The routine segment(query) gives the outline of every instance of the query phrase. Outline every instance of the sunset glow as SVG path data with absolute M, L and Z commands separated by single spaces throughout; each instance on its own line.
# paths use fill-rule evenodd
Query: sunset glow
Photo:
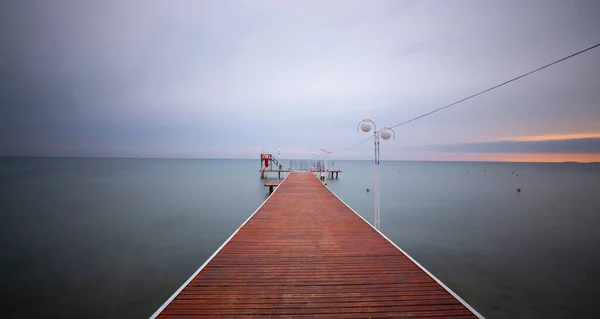
M 562 140 L 576 139 L 593 138 L 600 138 L 600 133 L 573 133 L 569 134 L 553 134 L 549 135 L 527 136 L 516 137 L 502 138 L 496 139 L 493 141 L 539 141 Z
M 438 160 L 463 161 L 487 161 L 510 162 L 546 162 L 550 163 L 567 162 L 579 162 L 583 163 L 600 162 L 600 154 L 556 154 L 534 153 L 443 153 L 437 155 Z

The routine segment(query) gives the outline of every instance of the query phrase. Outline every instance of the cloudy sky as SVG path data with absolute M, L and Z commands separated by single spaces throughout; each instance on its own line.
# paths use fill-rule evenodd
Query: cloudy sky
M 394 125 L 452 102 L 600 42 L 600 2 L 595 0 L 483 1 L 79 1 L 12 1 L 0 3 L 0 155 L 158 157 L 209 157 L 256 158 L 260 152 L 282 149 L 282 158 L 308 158 L 316 150 L 329 147 L 336 158 L 370 159 L 372 144 L 368 142 L 349 148 L 369 136 L 356 130 L 359 120 L 370 117 L 379 126 Z M 382 159 L 449 160 L 600 161 L 600 47 L 491 92 L 396 129 L 396 140 L 381 142 Z

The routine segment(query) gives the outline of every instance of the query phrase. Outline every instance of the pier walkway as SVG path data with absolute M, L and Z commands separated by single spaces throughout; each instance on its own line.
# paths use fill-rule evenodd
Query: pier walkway
M 482 318 L 478 313 L 351 209 L 310 172 L 292 172 L 263 204 L 156 312 L 151 318 L 191 318 L 218 317 L 243 318 Z

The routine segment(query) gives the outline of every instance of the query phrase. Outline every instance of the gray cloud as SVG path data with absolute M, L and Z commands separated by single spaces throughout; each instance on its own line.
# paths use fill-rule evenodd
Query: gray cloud
M 482 143 L 468 143 L 453 145 L 443 145 L 432 148 L 444 152 L 458 152 L 481 153 L 559 153 L 582 154 L 600 154 L 600 138 L 582 138 L 580 139 L 552 140 L 542 141 L 505 141 Z
M 276 1 L 56 1 L 5 1 L 0 4 L 0 155 L 69 155 L 154 156 L 195 156 L 243 154 L 252 158 L 259 149 L 286 148 L 299 154 L 323 147 L 338 148 L 354 144 L 365 136 L 355 130 L 358 120 L 370 117 L 380 125 L 393 125 L 503 81 L 525 71 L 598 42 L 600 4 L 596 1 L 462 1 L 458 2 L 420 1 L 325 1 L 280 2 Z M 390 149 L 413 145 L 451 144 L 509 136 L 557 134 L 597 131 L 600 123 L 600 51 L 593 51 L 516 83 L 398 129 L 398 137 Z M 348 157 L 367 155 L 368 143 L 344 153 Z

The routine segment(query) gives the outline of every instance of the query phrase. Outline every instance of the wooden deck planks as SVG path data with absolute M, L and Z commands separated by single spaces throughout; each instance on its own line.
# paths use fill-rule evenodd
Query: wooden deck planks
M 253 216 L 183 289 L 173 300 L 155 314 L 162 318 L 222 316 L 240 318 L 252 317 L 311 318 L 345 317 L 350 318 L 408 317 L 417 318 L 477 318 L 476 314 L 469 309 L 378 232 L 358 216 L 332 193 L 311 172 L 292 172 Z

